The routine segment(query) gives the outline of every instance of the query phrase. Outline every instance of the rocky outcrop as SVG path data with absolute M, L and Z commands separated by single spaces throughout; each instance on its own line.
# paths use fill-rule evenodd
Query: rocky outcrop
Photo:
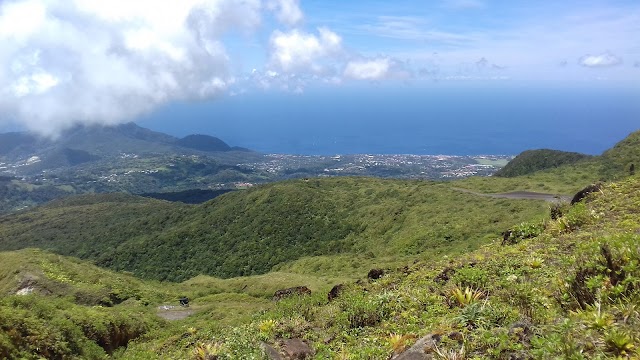
M 393 359 L 396 360 L 422 360 L 433 359 L 432 351 L 440 340 L 440 335 L 434 334 L 430 334 L 416 341 L 416 343 L 408 349 Z
M 311 346 L 304 340 L 297 338 L 291 339 L 283 339 L 278 341 L 276 345 L 273 346 L 266 343 L 261 344 L 262 349 L 270 360 L 298 360 L 311 359 L 315 353 Z
M 589 194 L 596 192 L 601 190 L 602 186 L 603 185 L 599 183 L 597 184 L 592 184 L 579 191 L 579 192 L 575 194 L 571 201 L 571 205 L 573 205 L 584 200 Z
M 278 301 L 291 296 L 298 295 L 311 295 L 311 290 L 305 286 L 297 286 L 299 287 L 294 287 L 285 289 L 277 290 L 274 294 L 272 298 L 273 301 Z
M 285 355 L 285 359 L 290 360 L 307 359 L 312 357 L 314 353 L 311 347 L 307 343 L 300 339 L 287 339 L 282 341 L 282 348 Z
M 367 275 L 368 279 L 372 280 L 376 280 L 382 277 L 384 274 L 385 273 L 383 269 L 371 269 Z
M 339 285 L 335 285 L 330 291 L 327 296 L 329 302 L 333 301 L 335 299 L 340 296 L 340 295 L 344 290 L 344 284 L 337 284 Z

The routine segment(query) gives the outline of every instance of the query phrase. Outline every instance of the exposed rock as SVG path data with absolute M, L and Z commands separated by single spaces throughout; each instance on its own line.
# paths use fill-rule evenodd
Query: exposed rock
M 511 230 L 507 230 L 503 232 L 502 231 L 503 240 L 501 244 L 503 245 L 507 245 L 514 244 L 514 240 L 512 239 L 513 231 Z
M 511 324 L 509 327 L 509 333 L 508 331 L 509 336 L 516 338 L 522 343 L 529 343 L 533 335 L 532 324 L 528 320 L 524 320 Z
M 461 332 L 453 331 L 447 335 L 449 339 L 457 341 L 460 345 L 461 344 L 464 342 L 464 336 Z
M 367 277 L 372 280 L 376 280 L 382 277 L 384 274 L 385 273 L 383 269 L 371 269 L 368 274 Z
M 437 334 L 430 334 L 416 341 L 414 345 L 401 354 L 394 358 L 394 360 L 425 360 L 434 359 L 430 352 L 440 342 L 441 336 Z
M 439 274 L 434 278 L 435 283 L 443 284 L 447 283 L 451 276 L 455 273 L 455 269 L 450 267 L 447 267 Z
M 297 286 L 299 287 L 294 287 L 285 289 L 277 290 L 274 294 L 272 298 L 273 301 L 278 301 L 285 298 L 295 295 L 311 295 L 311 290 L 305 286 Z
M 270 360 L 283 360 L 283 359 L 279 352 L 270 345 L 266 343 L 262 342 L 261 347 L 267 356 Z
M 18 284 L 15 293 L 17 295 L 28 295 L 33 293 L 37 293 L 41 295 L 51 295 L 51 291 L 39 284 L 39 277 L 35 275 L 31 274 L 25 274 L 21 280 Z
M 407 265 L 406 265 L 402 267 L 397 269 L 398 271 L 403 273 L 404 275 L 408 275 L 412 273 L 414 271 Z
M 282 341 L 282 349 L 284 353 L 287 360 L 291 360 L 306 359 L 313 357 L 314 353 L 313 350 L 307 343 L 300 339 L 295 338 L 293 339 L 287 339 Z
M 35 289 L 35 288 L 31 286 L 27 286 L 27 287 L 22 288 L 17 291 L 16 294 L 17 295 L 28 295 L 32 293 Z
M 602 186 L 603 185 L 599 183 L 597 184 L 593 184 L 586 187 L 575 194 L 571 201 L 571 205 L 573 205 L 577 203 L 582 201 L 584 199 L 590 194 L 601 190 Z
M 563 207 L 563 203 L 555 203 L 550 206 L 550 216 L 552 220 L 556 220 L 560 218 L 564 215 L 562 205 Z
M 512 351 L 505 353 L 501 354 L 500 358 L 507 360 L 529 360 L 534 358 L 530 355 L 523 351 Z
M 332 288 L 328 294 L 328 301 L 330 302 L 340 296 L 344 289 L 344 284 L 337 284 Z

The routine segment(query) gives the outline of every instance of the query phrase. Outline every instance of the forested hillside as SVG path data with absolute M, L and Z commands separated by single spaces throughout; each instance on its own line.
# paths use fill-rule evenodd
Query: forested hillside
M 0 250 L 12 250 L 27 247 L 37 247 L 94 261 L 99 265 L 118 270 L 127 270 L 145 278 L 169 280 L 184 280 L 202 273 L 224 277 L 265 273 L 276 265 L 310 256 L 346 254 L 372 259 L 386 257 L 400 258 L 425 253 L 432 255 L 468 251 L 497 236 L 513 223 L 545 215 L 547 206 L 544 202 L 487 198 L 461 192 L 444 183 L 358 178 L 333 178 L 287 181 L 223 195 L 205 204 L 190 206 L 124 195 L 87 195 L 60 201 L 22 213 L 0 218 Z
M 496 172 L 493 176 L 502 177 L 514 177 L 529 174 L 538 171 L 552 168 L 556 168 L 563 165 L 572 164 L 592 157 L 579 153 L 545 149 L 538 150 L 528 150 L 521 153 L 512 160 L 504 167 Z
M 511 359 L 636 359 L 638 354 L 640 327 L 640 255 L 638 251 L 640 220 L 637 210 L 640 205 L 640 178 L 636 177 L 608 184 L 576 205 L 563 207 L 555 217 L 536 220 L 519 226 L 520 231 L 506 241 L 498 239 L 466 254 L 435 260 L 425 260 L 388 272 L 381 278 L 346 284 L 327 298 L 327 294 L 294 297 L 277 303 L 274 309 L 256 316 L 252 321 L 231 329 L 214 330 L 202 322 L 199 330 L 207 335 L 192 337 L 198 345 L 193 349 L 222 359 L 264 357 L 265 348 L 284 353 L 292 338 L 302 341 L 314 358 L 381 359 L 471 359 L 478 358 Z M 160 341 L 132 347 L 124 354 L 139 359 L 158 358 L 144 355 L 164 343 Z M 179 352 L 166 352 L 175 357 Z
M 263 359 L 268 352 L 284 355 L 294 342 L 315 358 L 387 359 L 472 358 L 532 359 L 537 358 L 633 358 L 638 355 L 640 320 L 636 306 L 640 301 L 640 257 L 637 251 L 640 228 L 640 178 L 630 169 L 638 153 L 634 134 L 601 157 L 511 178 L 476 178 L 451 182 L 340 178 L 291 180 L 228 193 L 201 205 L 188 205 L 123 194 L 105 194 L 70 197 L 0 218 L 0 245 L 2 250 L 23 249 L 0 253 L 0 357 L 10 359 L 68 358 L 103 359 L 108 356 L 124 359 Z M 538 195 L 520 190 L 570 194 L 605 175 L 617 180 L 596 187 L 574 206 L 558 197 L 541 196 L 554 202 L 532 200 Z M 301 285 L 299 294 L 272 303 L 274 291 Z M 85 261 L 25 247 L 35 247 L 92 261 Z M 178 307 L 178 298 L 189 297 L 190 308 Z M 210 274 L 231 278 L 223 279 L 198 274 Z M 157 282 L 152 279 L 179 281 L 185 282 Z
M 599 156 L 594 157 L 583 154 L 546 149 L 525 151 L 517 156 L 504 167 L 495 173 L 495 177 L 516 177 L 526 175 L 534 175 L 539 172 L 543 173 L 548 172 L 556 173 L 565 172 L 570 176 L 579 172 L 587 172 L 601 180 L 610 180 L 622 178 L 634 172 L 637 165 L 640 161 L 640 131 L 636 131 Z

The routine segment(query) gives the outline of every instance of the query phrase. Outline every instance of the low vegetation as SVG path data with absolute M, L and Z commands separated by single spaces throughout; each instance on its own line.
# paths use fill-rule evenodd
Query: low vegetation
M 493 176 L 502 177 L 513 177 L 525 175 L 542 170 L 559 167 L 563 165 L 573 164 L 592 157 L 587 155 L 573 152 L 568 152 L 546 149 L 540 149 L 538 150 L 529 150 L 521 153 L 512 160 L 504 167 L 496 172 Z
M 82 196 L 64 199 L 36 209 L 0 218 L 0 245 L 8 252 L 0 252 L 0 358 L 15 359 L 224 359 L 266 359 L 266 351 L 283 352 L 290 342 L 305 345 L 314 359 L 388 359 L 408 352 L 437 359 L 536 359 L 557 358 L 576 359 L 637 358 L 640 339 L 640 252 L 640 177 L 629 170 L 637 159 L 632 139 L 601 157 L 513 178 L 474 179 L 445 183 L 354 178 L 294 180 L 226 194 L 202 205 L 186 205 L 120 194 Z M 605 175 L 612 179 L 574 205 L 527 200 L 500 199 L 476 194 L 523 190 L 570 194 Z M 276 302 L 271 299 L 276 290 L 305 285 L 305 290 Z M 117 272 L 59 253 L 83 257 Z M 191 299 L 188 308 L 177 305 L 182 296 Z M 380 268 L 365 280 L 365 274 L 373 267 Z M 228 278 L 209 277 L 200 273 L 218 274 Z M 162 283 L 152 279 L 182 281 Z
M 640 206 L 640 177 L 606 185 L 601 192 L 592 195 L 583 203 L 573 206 L 561 218 L 541 220 L 542 229 L 538 234 L 513 244 L 503 244 L 499 239 L 465 255 L 445 258 L 439 261 L 421 261 L 406 267 L 389 271 L 380 279 L 348 283 L 337 298 L 328 302 L 325 292 L 282 300 L 269 310 L 257 314 L 243 324 L 221 327 L 194 318 L 192 334 L 174 328 L 173 337 L 166 333 L 151 341 L 134 343 L 118 356 L 130 359 L 153 359 L 167 357 L 192 357 L 204 350 L 220 359 L 266 358 L 260 343 L 265 342 L 277 349 L 281 339 L 299 338 L 310 344 L 316 358 L 385 359 L 401 353 L 420 339 L 428 345 L 421 351 L 438 359 L 496 358 L 501 359 L 567 358 L 574 359 L 636 358 L 639 341 L 640 325 L 640 255 L 636 249 L 640 238 L 640 216 L 632 210 Z M 194 344 L 181 351 L 175 350 L 186 345 L 177 335 L 181 334 Z
M 260 274 L 287 263 L 308 257 L 352 254 L 367 263 L 390 258 L 397 261 L 423 254 L 431 256 L 467 252 L 497 236 L 514 222 L 544 216 L 548 208 L 544 202 L 485 198 L 457 191 L 448 183 L 360 178 L 331 178 L 327 179 L 295 180 L 261 186 L 253 189 L 225 194 L 205 204 L 190 206 L 123 195 L 89 195 L 55 202 L 35 210 L 0 218 L 0 250 L 12 250 L 27 247 L 37 247 L 94 261 L 100 266 L 128 271 L 145 278 L 179 281 L 201 274 L 229 277 Z
M 326 292 L 335 283 L 353 279 L 275 272 L 254 277 L 223 279 L 200 276 L 179 284 L 142 281 L 129 274 L 117 273 L 97 267 L 79 259 L 61 256 L 33 248 L 9 252 L 0 252 L 0 341 L 0 359 L 103 359 L 109 354 L 118 354 L 127 344 L 162 339 L 169 343 L 177 331 L 183 331 L 185 323 L 223 326 L 251 320 L 252 313 L 272 307 L 271 297 L 276 290 L 298 283 L 305 283 L 315 292 Z M 172 323 L 162 319 L 185 310 L 196 313 L 186 320 Z M 190 344 L 183 348 L 157 350 L 176 354 L 174 358 L 190 358 Z M 178 300 L 183 297 L 191 298 L 191 306 L 187 308 L 179 307 Z

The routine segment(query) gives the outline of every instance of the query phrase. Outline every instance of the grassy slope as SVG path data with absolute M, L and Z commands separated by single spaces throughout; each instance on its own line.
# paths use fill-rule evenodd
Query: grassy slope
M 129 275 L 115 274 L 77 259 L 64 257 L 33 249 L 26 249 L 21 251 L 0 253 L 0 332 L 0 359 L 38 359 L 42 358 L 75 359 L 103 359 L 107 353 L 152 329 L 160 326 L 161 322 L 154 314 L 153 308 L 145 305 L 151 302 L 158 302 L 164 299 L 173 299 L 176 295 L 152 282 L 143 282 Z M 31 291 L 31 295 L 12 295 L 19 291 Z
M 578 153 L 546 149 L 539 149 L 537 150 L 527 150 L 518 155 L 505 166 L 496 172 L 493 176 L 500 177 L 513 177 L 520 176 L 547 169 L 560 167 L 561 165 L 573 164 L 591 157 L 590 156 Z
M 484 193 L 499 193 L 515 191 L 528 191 L 568 195 L 572 195 L 586 186 L 601 179 L 599 172 L 601 165 L 600 161 L 596 160 L 585 160 L 577 164 L 565 165 L 557 168 L 540 171 L 534 173 L 512 178 L 488 177 L 475 177 L 469 178 L 455 182 L 456 186 Z
M 197 350 L 217 355 L 219 359 L 263 358 L 260 342 L 276 343 L 279 338 L 300 337 L 310 342 L 316 352 L 316 358 L 373 359 L 389 358 L 414 342 L 417 338 L 430 334 L 441 336 L 442 340 L 428 350 L 438 358 L 468 358 L 562 358 L 581 359 L 636 358 L 640 331 L 640 254 L 637 249 L 640 238 L 640 177 L 609 184 L 588 203 L 576 205 L 557 220 L 545 219 L 543 231 L 537 237 L 502 246 L 498 240 L 462 256 L 446 257 L 438 261 L 422 261 L 400 271 L 392 271 L 379 280 L 348 285 L 347 290 L 335 302 L 327 303 L 325 294 L 282 301 L 271 310 L 257 315 L 244 325 L 220 328 L 198 318 L 184 325 L 194 327 L 190 333 L 177 329 L 160 334 L 154 341 L 137 343 L 119 355 L 128 359 L 153 359 L 165 357 L 194 358 Z M 446 269 L 450 269 L 446 280 L 435 281 Z M 456 290 L 477 296 L 455 297 Z M 179 333 L 187 340 L 177 340 Z
M 602 163 L 601 172 L 604 175 L 611 178 L 618 178 L 629 174 L 629 169 L 633 163 L 635 169 L 640 165 L 640 130 L 631 134 L 626 138 L 617 144 L 611 149 L 607 150 L 601 157 L 607 161 Z
M 544 215 L 548 206 L 543 202 L 484 198 L 454 190 L 451 183 L 360 178 L 331 178 L 281 182 L 221 196 L 203 205 L 189 206 L 122 195 L 93 195 L 60 201 L 31 211 L 0 218 L 0 250 L 11 250 L 26 247 L 38 247 L 95 261 L 99 265 L 118 270 L 126 270 L 143 277 L 155 279 L 184 280 L 202 273 L 226 277 L 264 273 L 279 265 L 311 256 L 355 254 L 359 264 L 371 264 L 373 258 L 385 262 L 401 260 L 428 252 L 432 256 L 469 251 L 497 236 L 513 223 Z M 331 259 L 324 263 L 317 258 L 315 267 L 320 270 L 335 262 Z
M 116 273 L 75 258 L 61 256 L 34 248 L 0 253 L 0 358 L 7 359 L 69 358 L 100 359 L 142 335 L 148 338 L 163 337 L 158 334 L 172 334 L 183 330 L 185 322 L 202 322 L 220 325 L 249 321 L 252 313 L 272 307 L 271 297 L 276 290 L 304 284 L 315 292 L 324 293 L 336 283 L 349 279 L 314 275 L 305 275 L 277 272 L 251 277 L 224 279 L 200 276 L 183 283 L 164 283 L 140 280 L 129 274 Z M 157 305 L 177 305 L 177 299 L 185 295 L 191 299 L 191 308 L 198 313 L 186 320 L 171 323 L 161 320 L 157 315 Z M 32 291 L 30 295 L 13 295 L 26 288 Z
M 334 283 L 348 281 L 355 273 L 338 270 L 344 264 L 360 272 L 375 261 L 394 265 L 403 259 L 395 253 L 411 236 L 383 221 L 384 214 L 403 215 L 401 224 L 418 228 L 425 216 L 435 215 L 435 225 L 450 219 L 449 225 L 463 224 L 470 214 L 446 215 L 459 210 L 450 203 L 458 198 L 487 213 L 504 204 L 508 209 L 527 202 L 502 200 L 495 204 L 474 203 L 481 198 L 451 190 L 449 186 L 479 188 L 490 193 L 505 190 L 540 189 L 538 173 L 528 177 L 491 183 L 478 180 L 445 184 L 396 182 L 377 188 L 382 180 L 344 179 L 351 187 L 329 181 L 319 187 L 341 187 L 350 196 L 344 201 L 357 216 L 374 218 L 362 233 L 369 231 L 371 244 L 381 244 L 379 229 L 399 240 L 391 252 L 380 246 L 380 253 L 361 257 L 339 256 L 305 257 L 278 268 L 298 273 L 276 272 L 244 278 L 220 279 L 201 276 L 180 284 L 142 282 L 128 275 L 115 274 L 83 262 L 35 250 L 0 253 L 0 291 L 11 294 L 28 284 L 38 284 L 39 290 L 52 296 L 7 296 L 0 299 L 0 357 L 27 358 L 65 354 L 69 358 L 104 358 L 103 346 L 147 333 L 125 349 L 116 350 L 116 357 L 130 359 L 197 358 L 193 350 L 217 353 L 223 358 L 262 358 L 258 340 L 271 342 L 280 337 L 300 336 L 313 342 L 318 358 L 385 358 L 412 341 L 413 337 L 433 333 L 462 332 L 467 357 L 508 357 L 512 352 L 527 359 L 526 353 L 539 358 L 603 358 L 630 354 L 637 345 L 640 320 L 636 305 L 640 301 L 637 245 L 640 222 L 637 210 L 640 205 L 640 182 L 638 178 L 607 186 L 595 202 L 574 208 L 558 221 L 545 220 L 545 231 L 536 238 L 504 247 L 495 242 L 463 255 L 452 253 L 437 260 L 428 252 L 413 256 L 421 260 L 402 271 L 392 271 L 379 281 L 348 285 L 347 293 L 334 303 L 326 304 L 326 292 Z M 136 225 L 164 231 L 175 221 L 191 219 L 192 211 L 199 212 L 206 221 L 212 207 L 183 207 L 177 212 L 165 203 L 133 197 L 73 198 L 46 207 L 53 210 L 50 219 L 87 216 L 107 205 L 120 210 L 121 215 L 104 223 L 128 218 Z M 154 317 L 155 305 L 186 295 L 193 299 L 193 309 L 199 313 L 184 320 L 168 324 Z M 571 191 L 584 186 L 571 181 L 590 182 L 598 164 L 574 174 L 565 169 L 557 180 L 552 172 L 545 172 L 551 190 Z M 294 298 L 274 305 L 267 300 L 275 289 L 305 284 L 317 295 L 304 299 Z M 520 341 L 517 334 L 509 336 L 510 323 L 528 317 L 534 328 L 533 340 Z M 451 291 L 467 287 L 479 290 L 484 298 L 474 303 L 456 303 Z M 438 351 L 459 351 L 460 344 L 445 337 Z M 456 271 L 445 284 L 432 280 L 447 267 Z M 24 213 L 11 220 L 22 219 L 26 226 L 42 214 Z M 296 195 L 292 192 L 284 207 L 296 206 Z M 59 231 L 67 226 L 62 221 L 50 231 Z M 115 235 L 128 232 L 112 224 Z M 150 212 L 151 218 L 138 218 L 139 212 Z M 542 223 L 542 217 L 533 215 L 533 225 Z M 333 201 L 331 190 L 320 194 Z M 421 186 L 439 191 L 422 193 Z M 352 199 L 367 199 L 364 207 Z M 509 218 L 509 226 L 521 221 L 516 218 Z M 282 198 L 277 189 L 268 194 Z M 607 244 L 609 263 L 602 249 Z M 369 198 L 353 193 L 360 190 Z M 92 307 L 96 302 L 108 307 Z M 268 309 L 251 317 L 256 310 Z
M 494 193 L 525 190 L 561 194 L 573 194 L 592 182 L 621 179 L 629 175 L 629 168 L 633 163 L 635 168 L 640 165 L 640 131 L 636 131 L 599 156 L 581 160 L 577 163 L 567 164 L 554 168 L 537 171 L 525 175 L 512 178 L 504 178 L 492 177 L 488 178 L 474 177 L 458 181 L 457 186 L 481 192 Z

